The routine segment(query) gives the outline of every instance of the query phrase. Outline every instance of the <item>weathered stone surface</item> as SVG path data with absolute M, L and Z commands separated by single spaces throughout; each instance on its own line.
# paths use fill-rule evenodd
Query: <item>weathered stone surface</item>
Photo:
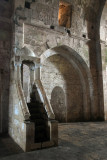
M 77 72 L 69 62 L 62 57 L 58 55 L 48 58 L 43 64 L 43 66 L 41 70 L 41 80 L 45 89 L 46 94 L 50 102 L 54 112 L 57 120 L 60 122 L 66 122 L 70 121 L 81 120 L 83 112 L 82 109 L 83 104 L 82 93 L 83 92 L 82 90 L 80 78 L 77 73 Z M 78 98 L 78 102 L 77 100 Z
M 25 147 L 26 139 L 24 139 L 27 133 L 29 138 L 29 131 L 25 129 L 28 126 L 26 125 L 22 127 L 24 121 L 23 117 L 29 118 L 29 116 L 25 101 L 23 100 L 24 105 L 21 104 L 21 99 L 23 97 L 23 93 L 20 88 L 19 91 L 22 96 L 19 95 L 15 85 L 17 80 L 21 81 L 20 80 L 20 75 L 19 70 L 16 66 L 20 66 L 20 63 L 17 58 L 16 60 L 14 55 L 21 56 L 22 53 L 21 50 L 25 45 L 32 50 L 31 52 L 35 53 L 33 60 L 35 56 L 40 57 L 46 50 L 60 46 L 65 45 L 75 50 L 84 60 L 76 61 L 74 67 L 70 64 L 69 66 L 69 57 L 67 61 L 66 61 L 64 56 L 63 60 L 56 58 L 50 62 L 46 63 L 46 66 L 43 65 L 42 80 L 44 84 L 44 89 L 46 90 L 47 96 L 50 102 L 51 96 L 53 96 L 52 101 L 53 109 L 54 107 L 57 114 L 57 104 L 59 104 L 59 112 L 62 112 L 60 119 L 76 120 L 75 117 L 80 120 L 83 114 L 86 120 L 103 120 L 104 118 L 103 96 L 102 75 L 102 68 L 101 51 L 99 31 L 101 14 L 104 6 L 105 0 L 100 0 L 96 1 L 90 0 L 67 0 L 66 2 L 72 4 L 72 9 L 71 18 L 67 14 L 67 20 L 65 20 L 66 14 L 62 15 L 63 23 L 65 27 L 71 27 L 68 29 L 58 25 L 58 20 L 59 4 L 59 0 L 13 0 L 1 0 L 0 3 L 0 133 L 7 132 L 8 128 L 8 111 L 9 113 L 9 132 L 13 137 L 18 144 L 25 150 L 30 150 Z M 106 5 L 102 16 L 101 25 L 101 37 L 103 64 L 103 70 L 104 78 L 103 82 L 104 86 L 105 116 L 107 118 L 106 95 L 106 44 L 107 36 L 106 29 L 107 25 L 106 12 L 107 5 Z M 10 96 L 10 105 L 8 109 L 8 100 Z M 85 69 L 83 68 L 85 61 L 87 65 Z M 71 58 L 71 60 L 73 64 L 75 59 Z M 63 50 L 68 55 L 67 49 Z M 38 75 L 35 79 L 39 76 L 39 72 L 34 74 Z M 79 72 L 77 74 L 76 69 L 78 68 Z M 69 21 L 69 24 L 66 22 L 65 21 Z M 9 83 L 10 85 L 10 92 L 9 89 Z M 79 65 L 80 62 L 83 65 Z M 92 107 L 86 107 L 87 105 Z M 22 132 L 22 138 L 20 136 Z M 81 84 L 80 81 L 80 76 L 81 78 Z M 32 59 L 30 57 L 30 62 Z M 58 98 L 58 93 L 60 95 Z M 67 111 L 65 114 L 65 109 Z M 52 80 L 53 82 L 53 87 L 52 84 Z M 19 76 L 17 77 L 17 73 Z
M 68 3 L 60 2 L 59 5 L 59 10 L 58 17 L 59 25 L 65 27 L 70 28 L 71 26 L 71 5 Z
M 106 121 L 107 119 L 107 97 L 106 99 L 107 95 L 107 20 L 106 16 L 107 12 L 107 3 L 106 1 L 105 6 L 103 10 L 100 24 L 100 33 L 101 43 L 102 43 L 101 45 L 102 59 L 103 75 L 103 81 L 104 95 L 104 102 L 105 116 Z
M 34 52 L 36 55 L 36 56 L 40 57 L 41 54 L 48 49 L 51 48 L 62 45 L 66 45 L 72 48 L 80 54 L 88 65 L 89 65 L 89 59 L 88 48 L 86 44 L 87 43 L 83 41 L 85 40 L 80 39 L 77 39 L 77 37 L 69 37 L 64 31 L 63 34 L 59 32 L 59 35 L 58 32 L 53 31 L 49 29 L 44 30 L 44 28 L 40 28 L 35 26 L 25 25 L 24 26 L 24 43 L 30 47 Z M 21 42 L 21 37 L 20 40 Z
M 12 27 L 10 21 L 10 19 L 12 15 L 12 10 L 11 8 L 12 6 L 13 5 L 8 2 L 2 0 L 1 2 L 0 0 L 0 133 L 9 131 L 8 130 L 8 112 L 9 92 L 9 87 L 10 69 L 10 65 L 11 49 L 11 45 Z
M 107 144 L 106 146 L 107 140 L 107 135 L 106 133 L 107 123 L 98 122 L 96 123 L 87 123 L 79 123 L 63 124 L 59 124 L 59 128 L 58 126 L 59 132 L 59 146 L 57 147 L 46 149 L 34 151 L 33 152 L 23 153 L 22 152 L 12 141 L 10 138 L 0 138 L 0 141 L 1 139 L 2 143 L 0 143 L 0 156 L 1 160 L 15 160 L 13 159 L 20 160 L 18 159 L 25 160 L 33 160 L 37 158 L 39 160 L 45 159 L 50 160 L 50 159 L 53 160 L 57 159 L 62 160 L 60 159 L 67 160 L 65 159 L 71 160 L 72 157 L 72 160 L 95 160 L 93 159 L 100 160 L 106 160 L 107 154 L 106 152 L 107 148 Z M 10 150 L 11 147 L 11 152 Z M 8 144 L 7 142 L 8 140 Z M 14 145 L 14 149 L 13 147 Z

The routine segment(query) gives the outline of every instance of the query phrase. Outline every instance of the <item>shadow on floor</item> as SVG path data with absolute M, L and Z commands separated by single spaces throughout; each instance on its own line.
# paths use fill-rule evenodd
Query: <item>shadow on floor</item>
M 13 142 L 13 140 L 6 135 L 6 136 L 0 138 L 0 160 L 107 160 L 107 122 L 90 122 L 84 123 L 80 122 L 82 123 L 73 123 L 63 124 L 59 124 L 59 143 L 58 147 L 48 148 L 49 149 L 38 150 L 30 152 L 24 153 L 17 145 L 17 144 Z
M 0 135 L 0 159 L 4 157 L 17 154 L 22 153 L 23 153 L 23 151 L 10 137 L 6 134 L 2 135 Z

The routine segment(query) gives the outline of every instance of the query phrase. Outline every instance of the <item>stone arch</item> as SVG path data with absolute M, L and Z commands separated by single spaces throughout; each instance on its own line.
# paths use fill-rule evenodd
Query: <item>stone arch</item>
M 94 103 L 93 88 L 93 84 L 91 74 L 87 65 L 80 55 L 75 51 L 67 46 L 63 45 L 64 46 L 58 46 L 51 49 L 49 49 L 42 54 L 41 57 L 41 63 L 43 64 L 46 59 L 54 55 L 60 54 L 58 55 L 60 55 L 70 62 L 77 71 L 79 75 L 83 89 L 83 100 L 84 98 L 83 107 L 83 120 L 87 121 L 90 120 L 91 120 L 91 118 L 93 110 Z
M 34 52 L 26 45 L 25 47 L 24 45 L 24 47 L 20 49 L 18 48 L 14 48 L 14 50 L 13 50 L 15 55 L 20 56 L 29 57 L 27 58 L 32 57 L 36 57 Z M 26 58 L 25 57 L 25 59 L 26 59 Z
M 28 56 L 32 57 L 36 57 L 33 51 L 26 46 L 24 46 L 21 50 L 22 55 L 25 56 L 27 56 L 30 57 Z

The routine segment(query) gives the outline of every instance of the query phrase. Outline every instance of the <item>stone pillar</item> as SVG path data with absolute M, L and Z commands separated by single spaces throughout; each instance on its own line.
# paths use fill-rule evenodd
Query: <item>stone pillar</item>
M 50 140 L 54 142 L 54 146 L 57 146 L 58 144 L 58 122 L 55 120 L 51 120 L 47 123 L 49 123 L 50 129 Z
M 94 106 L 95 107 L 91 108 L 91 114 L 92 120 L 104 120 L 104 109 L 103 94 L 103 88 L 102 73 L 102 66 L 101 51 L 100 41 L 94 40 L 90 40 L 88 43 L 89 48 L 90 62 L 90 68 L 92 75 L 93 79 L 94 93 Z
M 1 103 L 0 108 L 0 133 L 2 133 L 2 105 L 1 100 L 2 102 L 1 98 L 2 100 L 2 94 L 1 96 L 2 91 L 1 84 L 1 71 L 0 73 L 0 105 Z
M 17 80 L 21 82 L 21 62 L 18 62 L 17 65 Z
M 35 69 L 35 80 L 40 80 L 40 66 L 36 66 Z
M 36 67 L 32 66 L 30 68 L 30 84 L 33 85 L 35 80 L 35 68 Z

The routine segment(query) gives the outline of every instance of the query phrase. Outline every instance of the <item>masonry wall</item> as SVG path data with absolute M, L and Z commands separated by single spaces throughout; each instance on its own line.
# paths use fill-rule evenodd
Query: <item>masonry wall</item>
M 89 67 L 89 55 L 88 51 L 87 40 L 84 40 L 84 38 L 80 39 L 79 39 L 76 37 L 67 35 L 67 33 L 65 31 L 61 32 L 60 31 L 58 32 L 54 30 L 50 30 L 49 28 L 44 28 L 36 26 L 33 26 L 26 24 L 23 26 L 24 32 L 24 44 L 28 46 L 34 52 L 37 57 L 39 57 L 48 49 L 58 46 L 62 45 L 66 45 L 72 48 L 79 53 Z
M 23 64 L 23 68 L 22 75 L 21 75 L 23 78 L 23 89 L 26 100 L 27 103 L 30 102 L 30 71 L 29 66 L 25 65 L 26 64 Z
M 56 118 L 59 122 L 60 122 L 81 121 L 83 117 L 83 93 L 82 86 L 79 75 L 78 74 L 75 68 L 65 59 L 59 55 L 54 55 L 47 59 L 43 64 L 41 71 L 41 80 L 43 85 L 49 101 L 55 114 Z
M 71 15 L 71 27 L 68 31 L 68 29 L 58 25 L 58 17 L 59 1 L 49 1 L 45 0 L 41 1 L 35 1 L 31 0 L 27 1 L 23 0 L 24 1 L 15 1 L 15 41 L 16 55 L 21 54 L 19 50 L 25 45 L 34 51 L 34 52 L 39 58 L 43 52 L 48 49 L 54 47 L 64 44 L 72 48 L 78 52 L 83 58 L 88 65 L 93 78 L 94 93 L 95 99 L 94 109 L 93 113 L 92 120 L 103 120 L 104 118 L 103 92 L 102 81 L 102 69 L 101 54 L 101 50 L 99 32 L 99 26 L 101 14 L 105 1 L 105 0 L 100 1 L 100 0 L 96 1 L 88 0 L 87 1 L 83 0 L 80 1 L 76 0 L 67 0 L 67 2 L 71 3 L 72 10 Z M 29 5 L 25 4 L 29 3 Z M 47 10 L 48 7 L 48 12 Z
M 10 108 L 9 109 L 9 120 L 8 124 L 9 130 L 8 129 L 9 134 L 14 140 L 21 148 L 25 149 L 26 137 L 26 124 L 24 122 L 24 117 L 22 113 L 22 106 L 21 101 L 19 97 L 18 92 L 15 81 L 14 79 L 11 79 L 10 92 L 9 98 L 10 100 L 9 104 Z
M 105 6 L 103 10 L 100 24 L 100 38 L 101 44 L 102 58 L 103 72 L 103 84 L 104 92 L 103 90 L 104 94 L 104 103 L 105 117 L 106 121 L 107 119 L 107 97 L 106 99 L 107 95 L 107 15 L 106 17 L 107 13 L 107 3 L 106 1 Z
M 11 24 L 12 8 L 12 2 L 11 0 L 9 1 L 1 0 L 0 3 L 0 133 L 9 131 L 8 130 L 8 114 L 9 96 L 9 84 L 10 70 L 10 66 L 11 48 L 11 42 L 12 28 Z
M 100 16 L 105 0 L 100 1 L 100 0 L 96 1 L 86 0 L 88 1 L 81 0 L 83 1 L 68 0 L 72 6 L 71 25 L 70 32 L 70 36 L 67 32 L 63 27 L 59 27 L 58 22 L 58 15 L 59 1 L 45 1 L 47 0 L 39 1 L 26 1 L 30 3 L 30 8 L 26 7 L 25 4 L 25 0 L 14 0 L 15 4 L 14 13 L 12 21 L 11 20 L 12 14 L 12 5 L 11 7 L 13 1 L 9 0 L 10 1 L 1 0 L 0 3 L 0 45 L 1 51 L 0 58 L 2 65 L 0 65 L 0 78 L 1 84 L 0 88 L 1 92 L 0 91 L 1 96 L 0 115 L 0 132 L 4 132 L 7 131 L 8 113 L 8 108 L 9 72 L 9 66 L 10 60 L 11 50 L 15 49 L 15 54 L 19 54 L 18 50 L 19 50 L 26 44 L 34 51 L 36 55 L 40 56 L 43 52 L 49 48 L 64 44 L 70 46 L 79 53 L 90 67 L 94 82 L 96 101 L 95 117 L 92 119 L 96 119 L 102 117 L 103 117 L 103 107 L 102 82 L 102 78 L 101 71 L 102 73 L 100 54 L 101 54 L 100 50 L 99 35 L 99 25 L 98 18 L 100 21 Z M 34 33 L 31 26 L 36 26 L 38 34 L 41 35 L 40 26 L 43 30 L 47 29 L 45 35 L 40 37 L 39 36 L 35 38 Z M 11 48 L 11 21 L 14 25 L 15 29 L 13 32 L 13 48 Z M 26 25 L 30 25 L 32 32 L 31 36 L 28 32 L 28 36 L 26 36 Z M 51 29 L 51 26 L 54 26 L 54 30 Z M 34 37 L 34 41 L 31 42 L 31 39 Z M 49 35 L 47 39 L 46 35 Z M 34 48 L 36 43 L 36 49 Z M 56 34 L 58 36 L 53 36 Z M 27 38 L 29 41 L 28 43 Z M 43 39 L 43 41 L 40 40 Z
M 32 49 L 39 58 L 43 52 L 50 48 L 61 45 L 66 45 L 72 48 L 78 52 L 82 57 L 90 68 L 91 73 L 93 78 L 93 83 L 95 92 L 94 93 L 96 97 L 95 111 L 93 119 L 103 119 L 104 114 L 103 101 L 102 73 L 100 38 L 99 37 L 99 25 L 101 13 L 105 2 L 105 0 L 100 1 L 86 0 L 88 1 L 83 0 L 79 1 L 80 0 L 67 0 L 67 2 L 71 3 L 72 12 L 71 13 L 71 27 L 68 32 L 64 27 L 59 26 L 58 22 L 58 18 L 59 0 L 40 0 L 42 1 L 36 0 L 10 0 L 6 1 L 2 0 L 0 2 L 0 133 L 7 132 L 8 128 L 8 112 L 9 90 L 10 66 L 10 59 L 12 54 L 14 59 L 14 54 L 21 54 L 20 49 L 25 45 Z M 103 82 L 104 86 L 105 108 L 105 112 L 107 112 L 106 105 L 107 104 L 106 99 L 106 94 L 107 88 L 106 81 L 106 36 L 105 38 L 106 32 L 106 19 L 100 23 L 102 23 L 102 37 L 105 39 L 101 39 L 102 45 L 103 69 L 104 77 Z M 13 38 L 12 45 L 10 43 Z M 13 8 L 14 10 L 14 16 L 13 13 Z M 13 25 L 13 31 L 12 28 L 12 23 Z M 12 6 L 14 2 L 14 7 Z M 14 50 L 14 53 L 11 52 Z

